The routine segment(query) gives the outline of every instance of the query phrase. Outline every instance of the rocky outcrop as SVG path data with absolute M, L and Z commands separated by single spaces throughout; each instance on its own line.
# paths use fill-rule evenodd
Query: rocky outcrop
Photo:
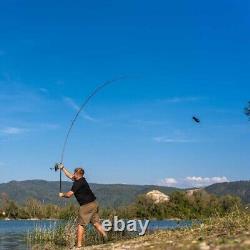
M 146 197 L 150 198 L 152 200 L 156 203 L 159 203 L 168 202 L 170 198 L 168 197 L 170 196 L 166 195 L 163 193 L 157 190 L 153 190 L 149 192 L 146 195 Z

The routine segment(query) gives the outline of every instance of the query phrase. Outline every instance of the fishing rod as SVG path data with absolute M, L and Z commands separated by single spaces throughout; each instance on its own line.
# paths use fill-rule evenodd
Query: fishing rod
M 73 127 L 79 115 L 84 109 L 91 99 L 99 92 L 107 86 L 118 81 L 123 80 L 127 78 L 128 77 L 124 76 L 121 77 L 106 81 L 103 83 L 97 86 L 87 97 L 84 101 L 75 115 L 72 120 L 68 129 L 63 143 L 60 160 L 60 163 L 56 163 L 54 167 L 50 169 L 57 171 L 60 169 L 60 193 L 62 189 L 62 172 L 60 168 L 59 169 L 59 165 L 63 163 L 64 159 L 65 152 L 69 137 Z

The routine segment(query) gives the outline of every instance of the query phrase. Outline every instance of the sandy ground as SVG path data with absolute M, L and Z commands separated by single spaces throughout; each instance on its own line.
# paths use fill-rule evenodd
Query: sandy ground
M 165 231 L 161 231 L 149 236 L 140 237 L 135 239 L 117 243 L 113 243 L 89 247 L 85 247 L 84 250 L 101 250 L 105 249 L 114 250 L 136 249 L 140 250 L 155 249 L 163 250 L 168 249 L 172 250 L 179 249 L 198 249 L 202 250 L 217 249 L 215 250 L 224 249 L 233 249 L 237 250 L 242 249 L 250 249 L 250 236 L 249 232 L 245 232 L 245 233 L 235 237 L 230 237 L 222 234 L 220 235 L 213 235 L 211 232 L 211 236 L 209 236 L 202 238 L 199 236 L 199 232 L 195 232 L 195 235 L 189 234 L 182 234 L 181 232 L 173 238 L 170 236 L 172 235 Z
M 84 248 L 86 250 L 94 250 L 113 249 L 117 250 L 134 249 L 142 250 L 154 249 L 161 250 L 166 249 L 175 250 L 183 249 L 216 250 L 223 249 L 238 250 L 242 249 L 246 250 L 250 250 L 250 215 L 231 215 L 225 218 L 216 218 L 209 220 L 205 223 L 190 229 L 166 230 L 156 232 L 152 234 L 130 240 L 102 245 L 93 246 Z

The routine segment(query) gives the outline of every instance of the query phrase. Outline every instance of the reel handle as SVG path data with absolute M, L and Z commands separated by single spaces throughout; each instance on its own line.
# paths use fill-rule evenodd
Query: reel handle
M 63 163 L 57 163 L 53 166 L 55 167 L 50 168 L 50 169 L 55 171 L 56 172 L 61 169 L 58 167 Z

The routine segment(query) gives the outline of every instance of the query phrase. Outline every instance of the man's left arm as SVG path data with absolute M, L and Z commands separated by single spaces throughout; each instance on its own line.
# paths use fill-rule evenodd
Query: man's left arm
M 59 197 L 66 198 L 71 198 L 72 197 L 74 193 L 71 191 L 64 193 L 59 193 Z
M 78 191 L 81 186 L 82 185 L 78 182 L 74 182 L 72 186 L 71 190 L 66 193 L 59 193 L 59 197 L 68 198 L 69 198 L 74 195 L 74 193 Z

